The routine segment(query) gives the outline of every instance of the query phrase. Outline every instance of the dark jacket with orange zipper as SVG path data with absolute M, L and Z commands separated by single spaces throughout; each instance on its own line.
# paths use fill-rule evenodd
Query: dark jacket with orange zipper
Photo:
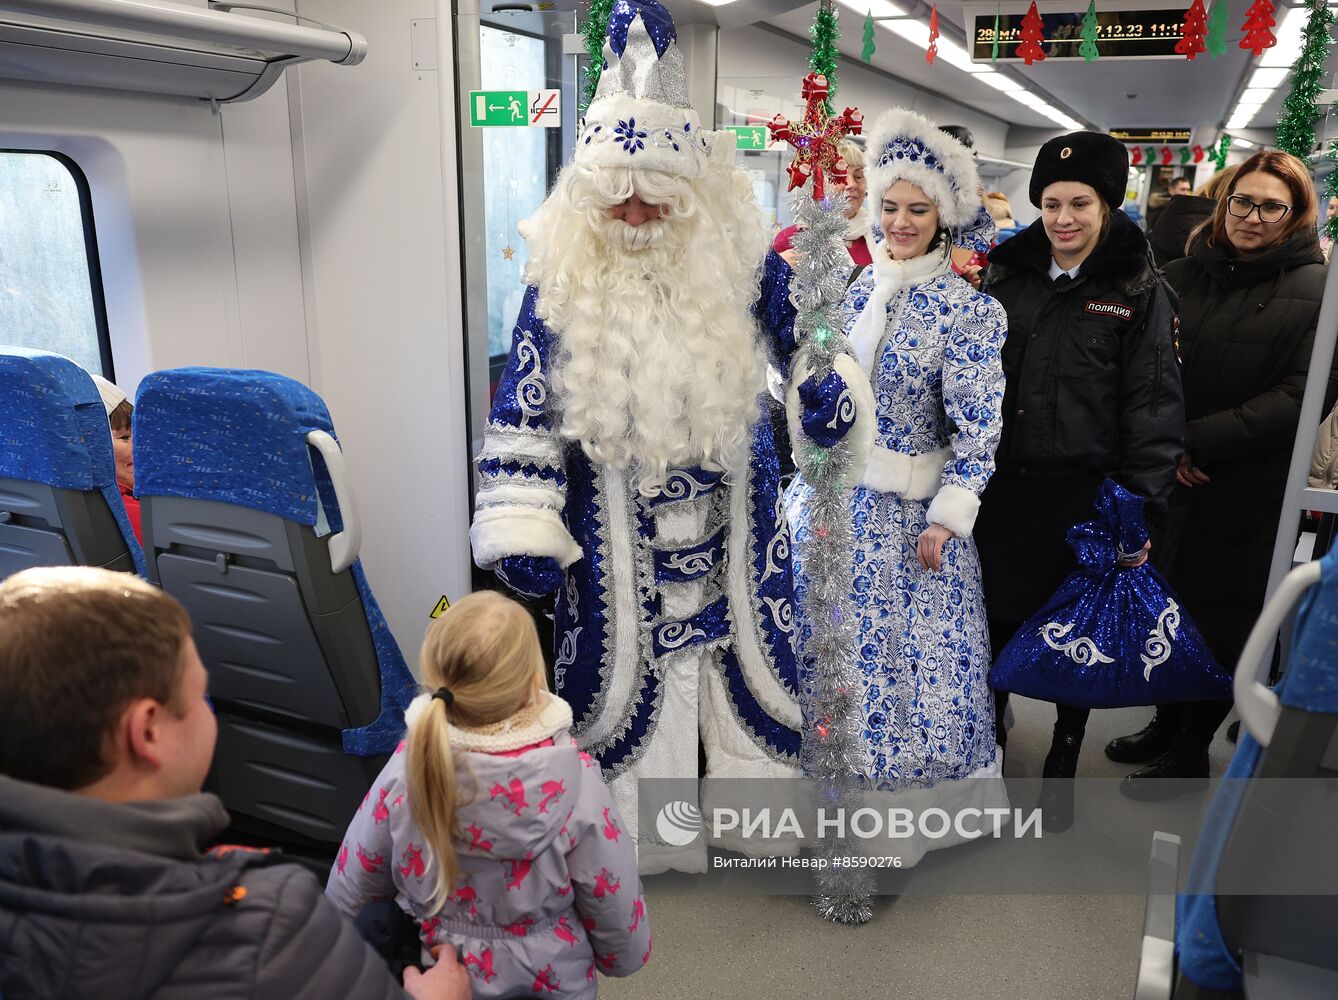
M 7 1000 L 315 1000 L 340 996 L 365 1000 L 408 1000 L 379 957 L 325 898 L 313 875 L 296 865 L 279 863 L 277 856 L 237 850 L 206 858 L 199 846 L 223 831 L 229 819 L 216 796 L 203 794 L 162 801 L 113 804 L 0 776 L 0 994 Z

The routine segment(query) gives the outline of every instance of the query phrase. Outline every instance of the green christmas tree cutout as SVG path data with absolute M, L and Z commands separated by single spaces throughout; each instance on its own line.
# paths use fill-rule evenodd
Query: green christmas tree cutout
M 874 36 L 875 25 L 870 8 L 863 27 L 863 47 L 861 53 L 861 57 L 866 63 L 871 61 L 875 51 L 875 34 Z
M 1099 37 L 1099 30 L 1095 0 L 1090 0 L 1088 8 L 1082 20 L 1080 36 L 1083 40 L 1079 47 L 1079 53 L 1084 59 L 1086 63 L 1090 63 L 1098 59 L 1100 55 L 1097 44 Z
M 1225 54 L 1227 44 L 1226 35 L 1229 24 L 1228 0 L 1215 0 L 1210 12 L 1206 42 L 1207 52 L 1213 60 Z

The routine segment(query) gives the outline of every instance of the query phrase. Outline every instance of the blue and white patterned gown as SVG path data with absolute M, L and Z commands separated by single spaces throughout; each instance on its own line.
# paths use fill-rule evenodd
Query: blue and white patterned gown
M 994 736 L 993 701 L 987 682 L 990 654 L 978 553 L 968 527 L 994 466 L 993 456 L 1000 437 L 1004 380 L 999 353 L 1007 330 L 1004 309 L 944 267 L 919 267 L 923 280 L 912 278 L 886 302 L 886 323 L 867 348 L 877 412 L 874 453 L 863 481 L 850 495 L 854 538 L 851 601 L 859 625 L 855 670 L 862 683 L 861 713 L 864 753 L 859 765 L 870 794 L 915 792 L 914 803 L 945 808 L 1007 804 Z M 965 537 L 954 537 L 944 545 L 941 573 L 921 568 L 917 558 L 917 538 L 925 528 L 933 494 L 951 493 L 957 521 L 967 519 Z M 804 611 L 808 583 L 803 566 L 815 539 L 809 529 L 806 506 L 811 489 L 798 477 L 787 492 L 786 504 L 795 538 L 795 572 L 801 643 L 812 633 Z M 876 268 L 870 268 L 851 288 L 842 309 L 848 335 L 873 294 Z M 903 864 L 914 864 L 923 850 L 956 842 L 950 839 L 903 849 Z M 801 701 L 811 702 L 812 680 L 801 655 Z

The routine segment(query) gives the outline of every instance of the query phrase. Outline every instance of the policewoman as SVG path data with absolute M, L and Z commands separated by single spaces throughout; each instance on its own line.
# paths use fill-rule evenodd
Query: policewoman
M 1091 518 L 1097 488 L 1106 476 L 1145 498 L 1147 516 L 1155 523 L 1173 490 L 1184 430 L 1183 398 L 1175 345 L 1176 319 L 1172 297 L 1153 268 L 1145 234 L 1120 210 L 1127 184 L 1128 160 L 1124 145 L 1104 133 L 1077 132 L 1050 140 L 1038 152 L 1028 194 L 1042 216 L 1028 228 L 991 250 L 983 287 L 1007 310 L 1008 330 L 1002 357 L 1006 381 L 1001 442 L 996 455 L 998 469 L 983 496 L 976 527 L 991 642 L 995 655 L 1077 566 L 1066 536 L 1069 527 Z M 1052 744 L 1044 765 L 1043 816 L 1047 829 L 1065 829 L 1072 822 L 1072 784 L 1089 710 L 1060 704 Z M 1138 565 L 1148 557 L 1146 551 L 1128 554 L 1123 565 Z M 1002 719 L 1004 696 L 998 697 L 996 719 Z M 999 744 L 1007 739 L 1000 722 Z

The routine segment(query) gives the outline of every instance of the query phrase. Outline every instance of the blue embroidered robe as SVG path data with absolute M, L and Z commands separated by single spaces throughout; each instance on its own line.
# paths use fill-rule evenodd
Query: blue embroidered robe
M 578 444 L 559 437 L 560 418 L 549 392 L 550 368 L 559 335 L 536 316 L 537 290 L 528 288 L 514 332 L 511 354 L 492 406 L 479 463 L 481 479 L 473 535 L 475 559 L 486 568 L 507 555 L 548 555 L 567 565 L 556 605 L 556 692 L 572 705 L 577 739 L 599 762 L 610 780 L 634 765 L 656 726 L 667 668 L 675 658 L 712 650 L 728 694 L 729 710 L 757 752 L 779 765 L 796 766 L 799 748 L 797 690 L 789 535 L 779 505 L 777 462 L 771 429 L 760 408 L 747 472 L 726 483 L 718 473 L 693 468 L 672 470 L 660 497 L 641 497 L 631 474 L 591 462 Z M 656 516 L 675 504 L 690 507 L 705 529 L 689 544 L 666 545 L 656 534 Z M 698 604 L 687 614 L 665 614 L 665 587 L 702 582 Z

